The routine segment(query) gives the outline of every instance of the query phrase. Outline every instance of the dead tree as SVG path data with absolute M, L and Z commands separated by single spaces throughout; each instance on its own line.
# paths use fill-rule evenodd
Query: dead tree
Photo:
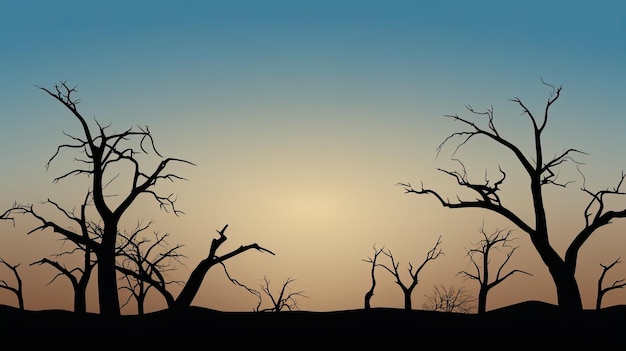
M 99 309 L 101 315 L 115 317 L 120 315 L 120 308 L 117 284 L 116 257 L 116 245 L 118 237 L 120 219 L 142 194 L 153 198 L 161 209 L 179 216 L 182 212 L 175 207 L 176 196 L 158 194 L 155 189 L 156 184 L 165 180 L 172 181 L 185 179 L 177 175 L 166 171 L 171 163 L 194 164 L 186 160 L 175 158 L 163 158 L 154 145 L 152 133 L 148 127 L 129 128 L 121 132 L 109 132 L 109 126 L 104 126 L 96 121 L 96 128 L 92 129 L 78 109 L 79 99 L 74 97 L 77 89 L 62 82 L 50 89 L 38 87 L 63 105 L 79 122 L 82 132 L 81 136 L 66 135 L 72 140 L 68 143 L 59 145 L 47 164 L 47 168 L 63 150 L 75 150 L 81 155 L 74 158 L 81 166 L 53 179 L 55 183 L 74 175 L 86 175 L 90 178 L 93 203 L 98 215 L 102 222 L 103 230 L 101 241 L 91 248 L 96 256 L 97 260 Z M 114 206 L 107 200 L 110 195 L 105 193 L 105 188 L 109 182 L 115 180 L 118 174 L 112 175 L 107 171 L 128 166 L 129 190 L 123 194 L 115 194 L 122 200 Z M 151 172 L 142 171 L 137 154 L 148 154 L 147 145 L 161 160 Z M 46 222 L 43 227 L 55 226 Z M 135 145 L 129 145 L 133 140 L 138 141 Z M 66 235 L 66 231 L 59 231 L 61 235 Z
M 24 304 L 23 291 L 23 287 L 22 280 L 17 269 L 20 264 L 12 265 L 5 261 L 4 259 L 0 258 L 0 262 L 9 269 L 11 270 L 16 280 L 17 286 L 10 286 L 6 280 L 0 280 L 0 289 L 4 289 L 13 292 L 16 296 L 18 300 L 18 306 L 20 310 L 25 310 Z
M 550 273 L 555 285 L 559 307 L 563 310 L 574 313 L 582 312 L 583 308 L 579 287 L 575 277 L 577 259 L 580 249 L 598 229 L 610 223 L 615 219 L 626 217 L 626 208 L 608 209 L 606 205 L 614 202 L 606 199 L 626 194 L 620 189 L 626 176 L 623 172 L 615 188 L 594 192 L 587 190 L 583 182 L 582 190 L 591 197 L 583 215 L 585 220 L 584 225 L 574 236 L 563 257 L 557 251 L 551 243 L 543 190 L 545 186 L 555 185 L 565 187 L 569 183 L 557 181 L 558 167 L 569 161 L 576 163 L 573 154 L 585 154 L 572 147 L 551 158 L 545 158 L 543 134 L 547 125 L 550 109 L 560 96 L 562 88 L 549 85 L 542 80 L 542 83 L 551 88 L 551 93 L 544 107 L 542 119 L 536 117 L 518 97 L 511 99 L 529 119 L 533 132 L 530 138 L 530 155 L 526 155 L 524 149 L 505 137 L 496 127 L 493 107 L 481 113 L 468 105 L 467 109 L 473 116 L 486 118 L 485 126 L 466 118 L 455 115 L 445 115 L 465 127 L 463 131 L 452 133 L 438 147 L 438 155 L 444 146 L 456 138 L 460 139 L 452 155 L 453 159 L 458 161 L 461 170 L 453 170 L 437 169 L 455 180 L 460 187 L 474 193 L 475 197 L 456 197 L 453 201 L 435 190 L 423 186 L 415 188 L 409 183 L 399 183 L 407 194 L 429 195 L 434 197 L 445 207 L 453 209 L 466 208 L 481 208 L 498 214 L 510 221 L 528 235 L 532 244 Z M 501 186 L 507 177 L 505 171 L 500 167 L 500 177 L 494 180 L 486 176 L 483 182 L 475 182 L 470 179 L 462 162 L 454 158 L 457 150 L 468 145 L 469 141 L 482 137 L 512 153 L 512 158 L 517 161 L 528 177 L 527 181 L 534 216 L 531 221 L 525 220 L 527 213 L 517 213 L 503 203 L 500 196 Z M 559 230 L 559 236 L 564 235 Z
M 442 285 L 439 286 L 435 285 L 433 295 L 426 295 L 428 302 L 424 304 L 424 309 L 435 311 L 455 313 L 471 313 L 475 306 L 474 303 L 476 300 L 471 293 L 467 292 L 463 286 L 457 288 L 453 286 L 447 288 Z
M 439 237 L 433 248 L 429 250 L 422 264 L 415 270 L 411 262 L 408 263 L 408 271 L 410 278 L 410 283 L 408 286 L 403 283 L 399 271 L 398 273 L 399 262 L 396 263 L 390 250 L 384 251 L 383 252 L 391 261 L 391 267 L 384 264 L 379 265 L 389 272 L 395 279 L 396 284 L 402 289 L 404 296 L 404 310 L 412 310 L 412 300 L 411 296 L 414 289 L 418 283 L 418 276 L 421 271 L 428 262 L 434 260 L 444 253 L 442 251 L 439 247 L 441 243 L 441 237 Z
M 475 244 L 473 248 L 467 250 L 467 255 L 475 269 L 476 273 L 470 273 L 466 271 L 460 271 L 457 275 L 462 275 L 467 279 L 472 279 L 478 281 L 480 285 L 478 297 L 478 314 L 482 314 L 486 312 L 487 296 L 490 290 L 501 283 L 506 279 L 516 273 L 531 274 L 518 269 L 509 270 L 508 273 L 502 273 L 504 268 L 517 248 L 510 245 L 510 242 L 516 238 L 510 238 L 512 231 L 506 231 L 499 229 L 494 230 L 491 234 L 487 234 L 483 226 L 480 230 L 483 237 L 480 241 Z M 501 263 L 496 272 L 495 278 L 490 282 L 490 274 L 489 265 L 491 261 L 490 253 L 492 253 L 492 249 L 496 250 L 500 248 L 507 249 L 506 257 Z M 477 254 L 480 257 L 476 258 Z
M 165 278 L 168 273 L 179 268 L 179 266 L 184 265 L 181 260 L 186 257 L 178 252 L 182 245 L 175 245 L 170 247 L 167 239 L 170 235 L 169 233 L 161 234 L 158 232 L 153 232 L 154 239 L 145 238 L 138 235 L 150 227 L 151 222 L 145 225 L 138 225 L 130 234 L 120 233 L 120 242 L 117 255 L 120 259 L 119 266 L 127 270 L 135 271 L 136 275 L 124 274 L 123 278 L 126 284 L 119 287 L 120 290 L 128 291 L 129 295 L 127 300 L 121 306 L 123 309 L 133 298 L 137 304 L 137 315 L 143 315 L 145 310 L 144 305 L 145 300 L 148 293 L 154 286 L 145 281 L 140 277 L 154 277 L 163 286 L 174 284 L 182 285 L 183 281 L 169 280 Z
M 176 300 L 176 307 L 181 308 L 185 308 L 190 306 L 200 288 L 206 274 L 210 268 L 247 251 L 253 249 L 273 255 L 275 254 L 271 251 L 260 246 L 256 243 L 243 246 L 220 256 L 216 255 L 219 248 L 227 239 L 225 232 L 228 226 L 228 224 L 218 231 L 219 237 L 213 239 L 207 257 L 198 264 L 191 274 L 185 285 Z
M 260 312 L 280 312 L 287 308 L 289 311 L 298 310 L 299 308 L 297 298 L 300 297 L 307 297 L 303 291 L 291 292 L 285 291 L 290 287 L 288 286 L 296 280 L 288 277 L 283 283 L 278 295 L 275 297 L 270 288 L 270 282 L 267 277 L 264 277 L 264 282 L 261 286 L 262 292 L 271 299 L 272 307 L 256 310 Z M 261 305 L 261 301 L 259 301 L 259 306 Z
M 15 206 L 12 211 L 29 214 L 40 221 L 42 225 L 30 231 L 29 234 L 37 230 L 41 230 L 48 226 L 54 228 L 55 231 L 64 233 L 63 242 L 70 242 L 74 245 L 73 249 L 52 255 L 52 258 L 44 258 L 38 261 L 31 263 L 31 265 L 50 265 L 60 272 L 47 284 L 54 282 L 58 277 L 63 276 L 67 278 L 72 285 L 74 293 L 74 312 L 84 314 L 87 310 L 87 287 L 96 264 L 96 262 L 93 257 L 93 252 L 92 248 L 98 243 L 99 238 L 98 234 L 93 229 L 94 225 L 87 220 L 86 215 L 86 208 L 89 203 L 90 192 L 85 197 L 78 216 L 72 211 L 67 211 L 60 207 L 56 202 L 49 200 L 46 203 L 53 206 L 56 210 L 62 213 L 67 219 L 76 224 L 80 229 L 80 233 L 77 233 L 72 230 L 59 227 L 57 225 L 47 221 L 34 210 L 32 205 L 26 206 Z M 68 268 L 63 263 L 58 261 L 61 257 L 74 255 L 75 254 L 82 254 L 83 263 L 81 267 Z
M 597 285 L 598 289 L 596 303 L 596 307 L 595 305 L 596 310 L 601 310 L 602 300 L 604 296 L 607 292 L 615 289 L 619 289 L 623 288 L 626 284 L 625 279 L 616 280 L 609 286 L 603 288 L 603 281 L 607 272 L 617 264 L 621 262 L 619 257 L 608 266 L 601 264 L 600 265 L 603 269 L 598 281 Z
M 190 275 L 176 299 L 167 288 L 167 283 L 163 275 L 158 269 L 151 270 L 151 276 L 147 272 L 141 273 L 135 270 L 119 266 L 117 267 L 118 271 L 126 275 L 133 276 L 153 286 L 159 292 L 163 295 L 170 309 L 184 309 L 189 307 L 197 294 L 209 269 L 218 264 L 223 266 L 224 262 L 241 254 L 251 249 L 253 249 L 275 255 L 271 251 L 260 246 L 256 243 L 243 246 L 222 255 L 217 254 L 218 249 L 227 239 L 225 232 L 229 225 L 225 225 L 222 229 L 218 231 L 219 237 L 212 240 L 210 248 L 206 258 L 199 262 Z
M 377 259 L 379 255 L 383 252 L 384 248 L 378 249 L 374 245 L 374 254 L 373 258 L 369 258 L 366 260 L 362 260 L 371 264 L 371 269 L 370 273 L 372 284 L 370 288 L 366 293 L 364 299 L 364 309 L 369 310 L 371 307 L 371 300 L 374 295 L 374 291 L 376 286 L 375 268 L 381 264 L 377 264 Z

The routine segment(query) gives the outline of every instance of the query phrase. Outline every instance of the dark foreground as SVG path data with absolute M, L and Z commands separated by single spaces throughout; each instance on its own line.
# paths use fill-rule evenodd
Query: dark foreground
M 626 339 L 626 306 L 616 306 L 597 311 L 585 311 L 580 315 L 564 315 L 553 305 L 537 302 L 526 302 L 520 304 L 488 312 L 484 315 L 448 313 L 416 310 L 406 311 L 399 309 L 379 308 L 330 312 L 308 312 L 302 311 L 271 313 L 239 312 L 222 312 L 196 307 L 177 312 L 165 310 L 140 316 L 124 316 L 114 320 L 104 319 L 97 314 L 77 315 L 72 312 L 55 310 L 37 311 L 20 311 L 12 307 L 0 306 L 0 342 L 21 340 L 25 343 L 35 341 L 53 343 L 55 339 L 71 344 L 71 340 L 91 340 L 98 341 L 129 340 L 142 341 L 147 345 L 162 341 L 175 340 L 179 341 L 196 340 L 228 342 L 256 341 L 263 345 L 283 345 L 286 340 L 313 342 L 338 340 L 353 341 L 361 344 L 371 342 L 392 344 L 399 341 L 410 341 L 425 347 L 433 341 L 444 347 L 449 342 L 489 346 L 494 341 L 509 341 L 499 346 L 509 347 L 530 341 L 567 341 L 564 345 L 575 345 L 568 342 L 577 341 L 590 345 L 622 344 Z

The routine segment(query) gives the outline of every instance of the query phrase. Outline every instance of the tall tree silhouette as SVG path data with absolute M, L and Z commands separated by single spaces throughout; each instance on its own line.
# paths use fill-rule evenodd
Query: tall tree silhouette
M 517 248 L 510 245 L 510 241 L 516 239 L 510 237 L 512 232 L 511 230 L 506 231 L 501 229 L 494 230 L 491 234 L 487 234 L 483 225 L 480 229 L 483 238 L 471 248 L 467 250 L 467 255 L 475 269 L 476 273 L 471 273 L 467 271 L 460 271 L 458 274 L 463 276 L 468 279 L 472 279 L 478 281 L 480 285 L 478 297 L 478 314 L 482 314 L 486 312 L 487 297 L 490 290 L 501 283 L 506 279 L 516 273 L 532 274 L 526 272 L 518 269 L 514 269 L 503 274 L 503 270 Z M 491 262 L 491 257 L 492 250 L 496 250 L 500 248 L 507 249 L 506 257 L 501 263 L 496 271 L 495 278 L 491 281 L 489 266 Z
M 470 105 L 465 106 L 472 116 L 486 117 L 485 127 L 467 118 L 456 115 L 444 115 L 466 127 L 466 130 L 453 133 L 443 140 L 437 149 L 437 155 L 446 144 L 456 138 L 461 139 L 452 155 L 453 159 L 460 148 L 467 146 L 470 140 L 482 137 L 511 152 L 513 157 L 521 166 L 528 178 L 524 183 L 528 182 L 528 190 L 531 196 L 534 218 L 526 220 L 526 213 L 517 213 L 511 208 L 504 205 L 500 197 L 501 186 L 506 178 L 506 172 L 500 168 L 500 177 L 494 180 L 486 179 L 482 182 L 471 181 L 462 162 L 456 158 L 461 169 L 455 170 L 437 169 L 455 180 L 460 187 L 474 193 L 474 198 L 459 196 L 453 201 L 435 190 L 423 186 L 415 188 L 409 183 L 400 183 L 406 193 L 432 195 L 445 207 L 453 209 L 464 208 L 481 208 L 498 214 L 509 220 L 527 234 L 540 257 L 548 269 L 555 284 L 559 307 L 563 310 L 576 313 L 582 311 L 583 307 L 579 287 L 575 277 L 578 254 L 585 242 L 600 228 L 610 223 L 615 219 L 626 217 L 626 208 L 609 210 L 607 198 L 624 194 L 621 187 L 626 176 L 623 172 L 615 188 L 592 192 L 585 187 L 583 175 L 582 191 L 591 196 L 584 212 L 584 225 L 575 235 L 562 257 L 551 244 L 544 195 L 544 187 L 554 185 L 566 187 L 567 183 L 557 182 L 558 168 L 568 161 L 576 162 L 572 155 L 584 153 L 574 148 L 570 148 L 550 158 L 544 156 L 544 132 L 549 120 L 549 113 L 553 105 L 561 95 L 562 88 L 545 83 L 542 78 L 542 83 L 552 89 L 543 111 L 543 117 L 539 118 L 517 97 L 510 100 L 518 105 L 531 124 L 533 133 L 530 137 L 530 155 L 526 154 L 523 148 L 503 136 L 495 125 L 493 107 L 483 112 L 474 110 Z
M 165 180 L 173 181 L 185 179 L 177 175 L 166 171 L 171 163 L 181 163 L 193 165 L 190 161 L 176 158 L 163 158 L 154 145 L 153 137 L 148 127 L 129 128 L 122 132 L 109 132 L 108 127 L 96 122 L 97 129 L 92 129 L 77 108 L 79 101 L 73 96 L 77 91 L 76 87 L 70 87 L 64 81 L 51 88 L 38 87 L 63 105 L 79 121 L 82 131 L 82 136 L 69 135 L 70 143 L 60 145 L 48 162 L 47 167 L 64 149 L 77 150 L 81 153 L 80 157 L 75 158 L 81 166 L 55 178 L 54 183 L 73 175 L 87 175 L 91 181 L 91 189 L 94 206 L 102 222 L 103 229 L 101 242 L 93 248 L 97 261 L 99 307 L 101 315 L 115 317 L 120 315 L 120 309 L 116 270 L 116 244 L 118 236 L 118 226 L 122 217 L 141 194 L 154 198 L 160 207 L 177 215 L 183 213 L 175 207 L 175 196 L 171 194 L 164 196 L 157 193 L 155 189 L 157 182 Z M 108 202 L 104 189 L 109 182 L 107 170 L 128 166 L 130 183 L 128 191 L 123 194 L 117 194 L 121 200 L 116 206 Z M 148 154 L 147 145 L 161 160 L 151 172 L 143 171 L 136 156 L 140 154 Z M 133 139 L 138 141 L 134 147 L 128 145 Z
M 382 252 L 391 260 L 391 267 L 382 263 L 379 265 L 389 272 L 395 279 L 396 284 L 402 289 L 404 297 L 404 310 L 412 310 L 412 298 L 411 296 L 414 289 L 418 284 L 419 280 L 418 281 L 419 274 L 428 262 L 434 260 L 443 254 L 442 249 L 439 247 L 441 243 L 441 238 L 440 236 L 432 249 L 428 251 L 424 260 L 417 269 L 409 262 L 407 268 L 411 282 L 407 285 L 402 281 L 401 276 L 398 270 L 399 262 L 396 262 L 390 250 L 384 251 Z

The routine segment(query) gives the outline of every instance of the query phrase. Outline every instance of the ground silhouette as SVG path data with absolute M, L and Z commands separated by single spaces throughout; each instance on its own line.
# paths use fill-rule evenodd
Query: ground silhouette
M 499 309 L 488 311 L 484 315 L 389 308 L 378 308 L 321 312 L 296 311 L 272 312 L 224 312 L 193 306 L 183 310 L 163 310 L 140 315 L 125 315 L 113 318 L 91 313 L 81 315 L 70 311 L 58 310 L 30 311 L 0 304 L 0 340 L 6 342 L 14 340 L 23 342 L 65 340 L 96 340 L 103 337 L 119 340 L 142 340 L 147 344 L 160 341 L 219 340 L 226 338 L 231 341 L 254 340 L 270 342 L 273 338 L 279 344 L 289 340 L 298 340 L 312 343 L 324 341 L 385 342 L 391 344 L 400 340 L 451 342 L 463 342 L 469 344 L 497 341 L 521 342 L 553 340 L 583 343 L 596 346 L 621 342 L 626 324 L 626 305 L 615 306 L 597 310 L 586 310 L 576 315 L 564 314 L 554 305 L 542 302 L 529 301 Z

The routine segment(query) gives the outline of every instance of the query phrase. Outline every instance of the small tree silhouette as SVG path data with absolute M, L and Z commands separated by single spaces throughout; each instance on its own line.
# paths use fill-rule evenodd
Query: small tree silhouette
M 457 275 L 463 275 L 465 279 L 472 279 L 478 281 L 480 285 L 478 300 L 478 314 L 483 314 L 486 310 L 487 296 L 490 290 L 511 276 L 515 273 L 523 273 L 529 275 L 531 274 L 521 270 L 515 269 L 503 275 L 503 268 L 509 261 L 514 252 L 519 247 L 513 247 L 508 244 L 516 238 L 510 238 L 512 231 L 507 231 L 496 229 L 491 234 L 487 234 L 483 225 L 480 230 L 483 237 L 480 241 L 474 244 L 474 248 L 467 250 L 467 254 L 477 273 L 470 273 L 466 271 L 457 272 Z M 492 249 L 496 249 L 505 247 L 508 251 L 505 258 L 498 268 L 494 280 L 490 282 L 490 274 L 489 265 L 491 262 L 490 254 Z M 477 261 L 476 255 L 480 256 Z
M 182 245 L 169 246 L 167 239 L 170 235 L 169 233 L 161 234 L 155 231 L 153 240 L 143 237 L 139 237 L 140 233 L 148 229 L 152 222 L 150 222 L 144 226 L 139 225 L 133 230 L 131 234 L 121 233 L 119 235 L 123 242 L 118 249 L 118 255 L 121 259 L 119 265 L 126 270 L 136 271 L 135 275 L 124 274 L 123 278 L 126 284 L 119 287 L 120 290 L 124 290 L 129 292 L 128 298 L 120 308 L 123 308 L 134 298 L 137 304 L 137 311 L 138 315 L 144 315 L 144 303 L 149 290 L 154 286 L 137 277 L 152 277 L 159 281 L 161 285 L 165 286 L 169 284 L 183 284 L 183 281 L 167 281 L 165 278 L 168 272 L 177 269 L 179 265 L 184 265 L 180 259 L 186 257 L 178 252 Z
M 429 250 L 422 264 L 415 270 L 411 262 L 408 263 L 408 272 L 411 279 L 408 286 L 403 283 L 401 279 L 400 274 L 398 271 L 399 262 L 396 263 L 390 250 L 384 251 L 383 252 L 391 261 L 391 268 L 383 263 L 379 265 L 389 272 L 395 279 L 396 284 L 402 289 L 404 296 L 404 310 L 412 310 L 412 301 L 411 296 L 414 289 L 418 283 L 418 275 L 427 263 L 439 257 L 443 253 L 439 246 L 441 243 L 441 237 L 439 237 L 433 248 Z
M 615 289 L 619 289 L 623 288 L 626 284 L 625 279 L 616 280 L 609 286 L 604 288 L 602 287 L 605 276 L 608 271 L 613 268 L 616 264 L 621 263 L 620 258 L 617 259 L 607 266 L 600 264 L 603 270 L 600 276 L 597 284 L 598 288 L 596 303 L 596 311 L 601 309 L 602 300 L 604 296 L 607 292 Z
M 97 227 L 86 219 L 86 208 L 88 205 L 90 193 L 88 193 L 84 200 L 80 210 L 80 214 L 76 215 L 73 211 L 67 211 L 62 208 L 54 201 L 48 200 L 45 202 L 51 205 L 64 215 L 69 220 L 76 223 L 81 229 L 80 233 L 74 233 L 67 229 L 67 234 L 61 239 L 65 242 L 70 242 L 75 246 L 73 249 L 52 255 L 53 259 L 47 258 L 42 258 L 41 260 L 31 263 L 31 265 L 50 265 L 59 271 L 48 284 L 54 282 L 58 277 L 63 276 L 67 278 L 72 285 L 74 293 L 74 312 L 81 314 L 86 313 L 87 305 L 87 287 L 96 263 L 92 256 L 93 252 L 91 243 L 100 239 L 100 234 L 96 229 Z M 82 267 L 68 268 L 62 263 L 58 261 L 61 257 L 73 255 L 82 251 L 83 259 L 83 263 Z M 13 209 L 22 213 L 28 213 L 35 218 L 43 222 L 41 226 L 30 231 L 29 234 L 46 226 L 47 221 L 37 213 L 34 210 L 32 206 L 20 206 Z
M 17 269 L 20 264 L 12 265 L 7 262 L 4 259 L 0 258 L 0 262 L 5 266 L 12 271 L 17 283 L 16 287 L 9 285 L 7 281 L 3 280 L 0 280 L 0 289 L 4 289 L 13 292 L 16 296 L 18 300 L 18 306 L 20 310 L 25 310 L 24 304 L 23 291 L 23 287 L 22 280 Z
M 302 297 L 307 298 L 303 291 L 291 292 L 287 292 L 288 286 L 296 280 L 288 277 L 283 283 L 279 292 L 278 296 L 274 296 L 271 291 L 270 286 L 270 282 L 268 278 L 264 276 L 261 289 L 265 295 L 266 295 L 271 299 L 272 307 L 261 309 L 256 308 L 258 312 L 280 312 L 287 308 L 289 311 L 298 310 L 299 308 L 297 298 Z M 259 307 L 261 304 L 261 298 L 259 301 Z M 260 299 L 260 295 L 258 295 Z
M 372 307 L 370 302 L 374 294 L 375 286 L 376 288 L 375 268 L 381 264 L 377 264 L 377 259 L 379 255 L 383 252 L 384 246 L 380 249 L 376 249 L 376 245 L 373 246 L 374 254 L 373 258 L 364 259 L 365 262 L 371 263 L 371 271 L 370 273 L 372 284 L 370 288 L 366 293 L 364 297 L 364 309 L 368 310 Z
M 435 285 L 433 295 L 426 295 L 428 302 L 423 304 L 425 309 L 430 310 L 444 312 L 449 312 L 470 313 L 475 307 L 474 302 L 476 300 L 471 293 L 467 292 L 463 286 L 457 288 L 453 286 L 447 288 L 443 285 Z

